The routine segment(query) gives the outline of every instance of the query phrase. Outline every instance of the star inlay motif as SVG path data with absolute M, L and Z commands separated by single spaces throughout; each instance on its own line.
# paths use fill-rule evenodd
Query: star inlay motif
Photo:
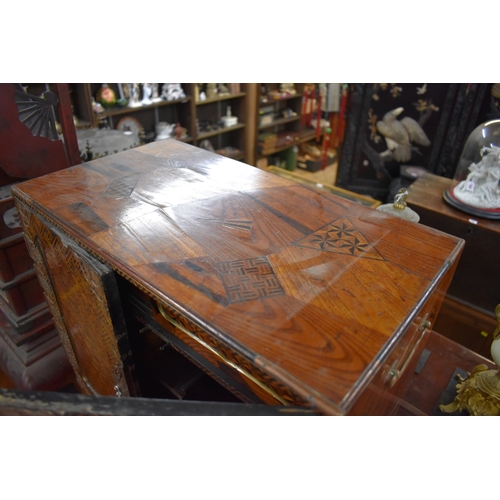
M 364 257 L 373 259 L 384 260 L 376 249 L 345 216 L 332 222 L 308 236 L 295 243 L 295 245 L 305 247 L 331 252 L 351 255 L 359 257 Z

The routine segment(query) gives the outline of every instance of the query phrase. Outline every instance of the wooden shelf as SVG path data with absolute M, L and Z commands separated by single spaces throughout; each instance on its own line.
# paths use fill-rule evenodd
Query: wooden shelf
M 246 126 L 245 125 L 244 123 L 240 123 L 236 125 L 231 127 L 222 127 L 214 131 L 202 133 L 198 134 L 196 138 L 199 141 L 211 137 L 226 133 L 235 130 L 242 129 Z
M 293 99 L 301 98 L 303 94 L 301 93 L 297 93 L 297 94 L 285 97 L 279 98 L 268 98 L 264 101 L 262 97 L 259 100 L 259 105 L 263 105 L 261 106 L 268 105 L 274 103 L 285 101 Z
M 246 96 L 246 93 L 242 92 L 239 92 L 241 93 L 226 95 L 222 96 L 208 99 L 201 101 L 197 101 L 195 102 L 196 106 L 212 103 L 217 102 L 233 99 Z
M 306 130 L 299 132 L 289 132 L 288 136 L 289 135 L 297 137 L 295 140 L 292 140 L 282 145 L 265 152 L 259 151 L 259 154 L 264 157 L 265 156 L 269 156 L 285 150 L 296 145 L 306 142 L 310 140 L 315 139 L 316 135 L 316 130 Z
M 302 117 L 299 116 L 295 116 L 288 118 L 284 118 L 278 119 L 269 124 L 265 125 L 259 125 L 259 130 L 262 130 L 276 126 L 297 121 Z

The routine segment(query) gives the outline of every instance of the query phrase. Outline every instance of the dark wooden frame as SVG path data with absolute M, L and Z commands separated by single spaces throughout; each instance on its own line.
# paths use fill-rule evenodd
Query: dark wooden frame
M 172 416 L 312 416 L 318 414 L 313 410 L 300 407 L 288 407 L 259 404 L 250 404 L 215 402 L 184 401 L 148 398 L 132 397 L 93 396 L 73 393 L 36 391 L 26 391 L 0 388 L 0 416 Z
M 435 133 L 431 138 L 431 149 L 427 156 L 428 160 L 424 166 L 429 172 L 448 177 L 453 177 L 458 160 L 466 140 L 474 128 L 485 119 L 483 111 L 485 101 L 491 92 L 491 84 L 479 83 L 468 84 L 464 83 L 447 84 L 446 96 L 441 106 L 439 122 Z M 372 161 L 374 167 L 383 170 L 383 166 L 370 146 L 369 142 L 367 122 L 374 92 L 374 84 L 360 83 L 352 85 L 345 140 L 343 146 L 338 172 L 337 185 L 346 189 L 363 194 L 370 195 L 378 199 L 385 201 L 391 179 L 387 177 L 379 179 L 371 179 L 361 176 L 358 171 L 360 166 L 365 159 Z

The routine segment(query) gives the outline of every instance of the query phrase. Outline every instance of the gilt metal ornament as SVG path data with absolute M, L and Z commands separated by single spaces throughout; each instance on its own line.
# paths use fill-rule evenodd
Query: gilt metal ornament
M 469 373 L 465 379 L 458 374 L 457 395 L 453 402 L 447 405 L 440 405 L 439 408 L 444 413 L 466 410 L 472 415 L 479 416 L 496 416 L 500 415 L 500 370 L 490 369 L 484 364 L 480 364 Z M 492 358 L 500 369 L 500 304 L 495 308 L 495 313 L 498 325 L 493 335 L 493 340 L 491 348 Z

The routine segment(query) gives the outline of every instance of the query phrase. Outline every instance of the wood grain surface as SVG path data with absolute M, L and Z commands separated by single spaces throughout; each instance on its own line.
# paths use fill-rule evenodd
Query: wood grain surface
M 174 140 L 166 140 L 114 155 L 17 185 L 12 192 L 17 200 L 52 223 L 94 255 L 151 296 L 180 313 L 213 336 L 315 404 L 343 414 L 349 394 L 370 382 L 374 365 L 381 362 L 410 325 L 461 252 L 461 239 L 403 220 Z

